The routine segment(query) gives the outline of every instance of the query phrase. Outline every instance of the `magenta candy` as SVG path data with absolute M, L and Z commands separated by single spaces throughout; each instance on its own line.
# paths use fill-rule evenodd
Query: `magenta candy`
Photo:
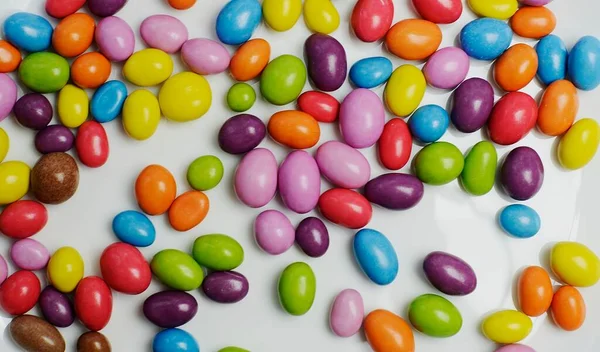
M 470 63 L 468 55 L 461 49 L 454 47 L 446 47 L 435 52 L 428 60 L 423 69 L 423 72 L 428 83 L 434 87 L 444 89 L 451 89 L 459 85 L 467 76 L 469 69 Z
M 74 134 L 72 133 L 70 129 L 62 125 L 50 125 L 38 132 L 35 137 L 35 148 L 42 154 L 47 154 L 57 152 L 67 152 L 73 147 L 75 138 Z
M 278 167 L 275 157 L 271 151 L 263 148 L 258 148 L 251 151 L 242 158 L 236 170 L 234 184 L 235 191 L 239 199 L 245 204 L 253 208 L 259 208 L 267 204 L 275 195 L 277 189 Z
M 551 0 L 519 0 L 521 4 L 531 6 L 543 6 L 553 1 Z M 504 350 L 503 352 L 505 352 Z
M 428 280 L 435 288 L 448 295 L 461 296 L 469 294 L 475 290 L 477 286 L 477 279 L 474 271 L 471 266 L 461 259 L 453 255 L 443 252 L 433 252 L 426 256 L 423 263 L 423 269 Z
M 0 73 L 0 121 L 4 120 L 11 112 L 17 100 L 17 87 L 15 83 L 8 75 L 4 73 Z
M 37 93 L 30 93 L 21 97 L 14 106 L 13 112 L 18 122 L 25 127 L 36 130 L 40 130 L 46 127 L 50 122 L 53 116 L 53 110 L 52 106 L 48 100 L 44 95 Z
M 40 270 L 45 268 L 50 258 L 50 254 L 47 248 L 39 242 L 33 239 L 25 238 L 13 243 L 10 250 L 10 257 L 18 268 L 26 270 Z
M 42 314 L 46 321 L 55 326 L 64 328 L 72 325 L 75 319 L 75 314 L 72 303 L 66 294 L 60 292 L 51 286 L 47 286 L 41 293 L 38 302 L 42 312 Z
M 232 117 L 225 121 L 220 130 L 218 136 L 219 145 L 223 151 L 232 154 L 244 154 L 256 148 L 262 141 L 265 138 L 267 129 L 263 122 L 256 116 L 248 114 L 241 114 Z
M 415 176 L 407 174 L 397 173 L 389 173 L 377 177 L 371 180 L 365 185 L 364 192 L 365 197 L 371 202 L 388 209 L 397 210 L 405 210 L 413 207 L 419 203 L 423 197 L 424 191 L 423 183 Z
M 87 5 L 91 13 L 99 17 L 104 17 L 111 16 L 118 12 L 127 2 L 127 0 L 87 0 Z
M 143 306 L 143 312 L 145 316 L 149 321 L 158 326 L 164 328 L 174 328 L 182 325 L 190 321 L 196 315 L 198 308 L 197 300 L 187 292 L 171 290 L 155 293 L 145 300 Z
M 127 22 L 118 17 L 112 16 L 111 17 L 107 17 L 98 22 L 95 32 L 95 40 L 101 53 L 111 61 L 118 62 L 126 60 L 133 54 L 135 47 L 135 36 L 133 31 Z
M 328 251 L 330 240 L 327 228 L 323 222 L 319 218 L 313 217 L 309 217 L 302 220 L 296 229 L 295 234 L 295 241 L 307 255 L 314 258 L 323 256 Z
M 341 134 L 344 141 L 350 146 L 356 148 L 366 148 L 375 144 L 381 135 L 383 131 L 385 123 L 385 110 L 382 102 L 378 95 L 367 89 L 359 88 L 347 95 L 340 106 L 339 121 Z
M 226 271 L 224 272 L 214 272 L 206 276 L 202 284 L 202 289 L 206 296 L 212 300 L 219 303 L 235 303 L 240 301 L 245 298 L 249 290 L 249 283 L 245 276 L 235 271 Z
M 325 34 L 315 33 L 308 37 L 304 47 L 306 58 L 308 74 L 315 86 L 320 90 L 328 92 L 337 90 L 345 81 L 347 74 L 347 63 L 345 50 L 341 43 L 334 38 Z
M 507 194 L 514 199 L 522 201 L 530 199 L 541 189 L 544 179 L 544 166 L 537 152 L 532 148 L 523 146 L 515 148 L 507 155 L 501 168 L 500 176 L 502 185 Z
M 279 169 L 278 180 L 279 193 L 286 207 L 295 212 L 301 214 L 307 213 L 315 208 L 318 202 L 320 196 L 321 184 L 319 168 L 314 158 L 309 154 L 302 150 L 297 150 L 290 153 L 282 163 Z
M 8 266 L 5 260 L 1 254 L 0 256 L 0 284 L 1 284 L 5 281 L 8 276 Z
M 257 216 L 254 225 L 255 239 L 260 248 L 266 252 L 273 255 L 278 255 L 284 253 L 293 245 L 295 238 L 295 230 L 289 219 L 282 213 L 276 210 L 266 210 Z
M 499 348 L 494 352 L 536 352 L 534 349 L 528 346 L 520 344 L 510 344 L 512 345 L 507 345 Z
M 470 78 L 461 83 L 458 88 L 454 91 L 453 98 L 453 105 L 451 115 L 451 119 L 455 127 L 461 132 L 470 133 L 474 132 L 482 128 L 486 123 L 489 118 L 494 105 L 494 92 L 490 83 L 486 80 L 479 78 Z
M 330 314 L 330 327 L 335 334 L 341 337 L 349 337 L 355 335 L 360 330 L 364 317 L 364 305 L 362 297 L 358 291 L 351 289 L 347 289 L 340 292 L 335 299 Z
M 186 41 L 181 49 L 182 58 L 185 64 L 194 72 L 203 75 L 207 75 L 221 73 L 228 69 L 231 58 L 230 54 L 224 46 L 220 43 L 209 39 L 199 38 Z
M 172 16 L 166 15 L 153 15 L 145 19 L 140 26 L 140 33 L 143 40 L 149 47 L 159 49 L 167 53 L 175 53 L 179 51 L 184 43 L 188 40 L 188 30 L 184 23 Z
M 369 180 L 371 173 L 370 165 L 367 159 L 363 156 L 361 152 L 343 143 L 335 141 L 330 141 L 321 145 L 318 149 L 315 157 L 322 174 L 331 182 L 338 187 L 353 189 L 359 188 L 365 185 Z

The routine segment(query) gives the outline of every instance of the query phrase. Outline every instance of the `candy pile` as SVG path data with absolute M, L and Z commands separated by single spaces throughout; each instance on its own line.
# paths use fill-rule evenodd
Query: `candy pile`
M 109 323 L 113 306 L 112 290 L 133 296 L 145 292 L 154 276 L 170 289 L 147 297 L 141 309 L 148 320 L 162 329 L 153 340 L 153 351 L 200 351 L 194 336 L 178 328 L 195 317 L 199 307 L 195 298 L 186 292 L 201 288 L 207 298 L 219 303 L 234 303 L 246 298 L 250 285 L 244 274 L 234 271 L 244 260 L 244 250 L 235 238 L 221 234 L 199 235 L 189 250 L 161 249 L 148 263 L 138 248 L 154 244 L 156 229 L 148 216 L 166 215 L 174 231 L 190 231 L 205 219 L 211 204 L 206 192 L 220 185 L 225 170 L 220 159 L 211 155 L 200 156 L 189 165 L 186 179 L 193 190 L 180 194 L 172 173 L 161 165 L 150 165 L 141 171 L 135 183 L 135 196 L 141 211 L 125 210 L 114 217 L 111 228 L 119 241 L 105 248 L 100 258 L 101 276 L 85 276 L 83 259 L 75 248 L 63 247 L 51 254 L 43 244 L 29 237 L 41 232 L 49 219 L 44 204 L 63 204 L 77 192 L 80 166 L 67 152 L 74 148 L 79 161 L 88 168 L 102 167 L 109 159 L 109 140 L 103 125 L 121 117 L 123 128 L 131 138 L 142 141 L 155 134 L 162 116 L 177 123 L 197 120 L 209 111 L 213 98 L 210 84 L 203 76 L 227 72 L 237 81 L 228 91 L 225 102 L 234 113 L 250 110 L 258 97 L 249 80 L 258 79 L 262 98 L 277 107 L 296 102 L 299 109 L 278 111 L 265 122 L 247 112 L 227 118 L 218 133 L 218 143 L 223 152 L 242 156 L 234 175 L 234 191 L 241 202 L 252 209 L 266 207 L 278 193 L 286 209 L 302 215 L 316 209 L 333 224 L 357 230 L 353 240 L 354 258 L 366 276 L 378 286 L 393 283 L 399 270 L 397 253 L 385 234 L 369 228 L 374 204 L 396 212 L 418 206 L 428 185 L 441 186 L 459 179 L 464 190 L 475 197 L 489 193 L 498 181 L 507 195 L 517 201 L 528 201 L 542 189 L 545 168 L 536 150 L 523 146 L 512 149 L 499 167 L 496 145 L 514 145 L 537 127 L 542 134 L 558 137 L 557 159 L 564 170 L 582 169 L 594 156 L 600 142 L 600 125 L 589 117 L 575 121 L 579 106 L 577 89 L 592 90 L 600 84 L 600 40 L 583 36 L 569 52 L 560 38 L 551 34 L 557 24 L 554 14 L 543 6 L 551 0 L 515 0 L 468 0 L 469 8 L 481 17 L 467 24 L 460 32 L 460 47 L 440 47 L 443 33 L 439 25 L 458 21 L 464 9 L 460 0 L 412 0 L 421 19 L 406 19 L 393 24 L 393 0 L 357 0 L 350 19 L 354 35 L 364 43 L 383 41 L 388 52 L 404 60 L 427 60 L 422 69 L 408 63 L 395 68 L 386 56 L 361 58 L 348 69 L 345 47 L 330 34 L 337 30 L 341 19 L 332 1 L 324 0 L 231 0 L 224 5 L 215 21 L 217 40 L 190 38 L 185 24 L 173 16 L 157 14 L 146 18 L 138 29 L 147 48 L 136 52 L 134 29 L 116 15 L 127 0 L 46 0 L 46 14 L 60 20 L 55 29 L 45 17 L 21 12 L 10 15 L 3 24 L 4 40 L 0 40 L 0 121 L 12 114 L 21 126 L 37 131 L 34 148 L 42 155 L 31 170 L 24 162 L 6 161 L 0 165 L 0 232 L 14 240 L 9 256 L 20 270 L 9 276 L 6 261 L 0 256 L 0 308 L 15 317 L 9 327 L 14 341 L 27 351 L 65 351 L 65 341 L 56 327 L 69 327 L 77 318 L 89 331 L 78 338 L 77 351 L 111 351 L 107 338 L 99 332 Z M 502 345 L 496 352 L 530 352 L 534 349 L 516 343 L 530 335 L 533 318 L 550 311 L 556 324 L 566 331 L 576 330 L 584 323 L 586 307 L 577 287 L 593 286 L 600 278 L 600 258 L 581 243 L 559 242 L 552 248 L 550 269 L 564 284 L 555 293 L 546 268 L 528 266 L 519 277 L 517 310 L 503 310 L 484 318 L 481 332 L 492 341 Z M 450 337 L 462 330 L 463 316 L 451 301 L 432 292 L 415 298 L 408 308 L 408 321 L 385 309 L 366 314 L 361 293 L 346 288 L 335 297 L 330 315 L 330 327 L 337 336 L 350 337 L 362 329 L 375 352 L 415 352 L 413 328 L 430 337 Z M 325 256 L 331 242 L 326 224 L 317 217 L 305 217 L 296 228 L 281 210 L 263 210 L 254 221 L 255 243 L 269 255 L 281 255 L 296 243 L 308 257 Z M 469 264 L 452 254 L 438 251 L 425 256 L 421 267 L 432 286 L 447 296 L 466 296 L 477 288 L 477 275 Z M 283 269 L 278 282 L 279 301 L 287 313 L 298 316 L 309 312 L 315 300 L 318 276 L 305 262 L 295 262 Z M 291 30 L 302 14 L 307 27 L 314 33 L 304 41 L 305 60 L 286 54 L 271 59 L 270 43 L 252 35 L 263 19 L 276 32 Z M 507 234 L 517 238 L 531 238 L 539 232 L 542 220 L 535 210 L 524 204 L 511 204 L 500 211 L 498 223 Z M 379 161 L 388 170 L 400 170 L 409 163 L 413 142 L 424 145 L 413 160 L 413 174 L 392 172 L 372 178 L 370 163 L 359 150 L 377 145 Z M 486 127 L 488 139 L 475 144 L 465 155 L 455 145 L 440 140 L 452 125 L 463 134 L 474 133 Z M 507 93 L 495 102 L 493 85 L 483 78 L 467 78 L 471 60 L 495 61 L 492 75 L 498 87 Z M 420 105 L 428 86 L 453 92 L 450 112 L 438 105 Z M 271 150 L 258 147 L 267 135 L 282 146 L 292 149 L 280 165 Z M 537 77 L 547 87 L 538 104 L 530 95 L 519 91 Z M 321 141 L 321 123 L 338 123 L 342 141 Z M 123 77 L 139 89 L 129 93 L 124 81 L 109 80 L 114 62 L 123 62 Z M 328 93 L 338 90 L 348 78 L 355 88 L 340 102 Z M 9 148 L 9 136 L 0 128 L 0 163 L 5 159 Z M 534 47 L 521 43 L 510 46 L 514 34 L 539 40 Z M 32 92 L 17 98 L 17 85 L 8 74 L 16 71 L 21 84 Z M 167 0 L 174 9 L 192 8 L 197 0 Z M 174 74 L 173 54 L 179 54 L 189 71 Z M 55 111 L 45 94 L 57 93 L 56 113 L 61 124 L 50 125 Z M 46 269 L 50 285 L 44 288 L 33 271 Z M 45 320 L 25 314 L 38 303 Z M 335 187 L 322 193 L 322 176 Z M 386 84 L 382 99 L 370 89 Z M 157 96 L 142 88 L 161 85 Z M 244 348 L 226 347 L 219 352 L 244 352 Z M 303 92 L 308 78 L 316 90 Z M 233 56 L 223 44 L 238 46 Z M 385 121 L 386 108 L 397 117 Z M 78 12 L 86 3 L 90 14 Z M 318 146 L 314 156 L 304 150 Z M 87 52 L 95 42 L 99 51 Z M 90 100 L 85 89 L 95 90 Z M 29 193 L 35 200 L 21 199 Z

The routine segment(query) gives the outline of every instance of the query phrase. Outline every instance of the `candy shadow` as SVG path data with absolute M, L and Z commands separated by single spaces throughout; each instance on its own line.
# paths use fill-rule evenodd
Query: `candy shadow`
M 494 91 L 494 95 L 496 96 L 496 95 L 501 97 L 507 94 L 497 83 L 495 80 L 494 75 L 494 70 L 495 64 L 492 64 L 488 72 L 487 76 L 487 80 L 490 84 L 492 87 Z

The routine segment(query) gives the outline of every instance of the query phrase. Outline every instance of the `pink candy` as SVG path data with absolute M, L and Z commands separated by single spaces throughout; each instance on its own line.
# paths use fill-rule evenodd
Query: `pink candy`
M 275 157 L 271 151 L 263 148 L 257 148 L 246 154 L 239 164 L 235 174 L 234 187 L 238 198 L 245 204 L 253 208 L 259 208 L 267 204 L 274 196 L 277 189 L 277 178 L 278 166 Z
M 281 165 L 279 169 L 278 180 L 279 192 L 284 203 L 290 210 L 302 214 L 306 213 L 314 209 L 317 205 L 320 194 L 321 184 L 319 168 L 314 158 L 305 151 L 298 150 L 290 153 Z
M 536 6 L 543 6 L 553 1 L 551 0 L 519 0 L 523 5 Z
M 534 352 L 536 351 L 532 348 L 524 345 L 518 344 L 510 344 L 512 345 L 507 345 L 500 348 L 495 351 L 496 352 Z
M 335 334 L 341 337 L 349 337 L 355 334 L 360 330 L 364 317 L 364 305 L 362 297 L 356 290 L 351 289 L 347 289 L 340 292 L 334 302 L 330 314 L 330 326 Z
M 196 73 L 203 75 L 214 74 L 220 73 L 228 69 L 231 58 L 229 53 L 225 47 L 220 43 L 209 39 L 198 38 L 189 40 L 184 43 L 181 51 L 182 59 L 190 69 Z
M 341 134 L 345 142 L 352 147 L 357 148 L 366 148 L 374 145 L 382 134 L 385 123 L 385 110 L 382 102 L 378 95 L 368 89 L 360 88 L 352 91 L 343 101 L 340 107 L 339 120 Z
M 135 48 L 135 37 L 132 29 L 125 21 L 120 18 L 115 16 L 107 17 L 98 22 L 95 34 L 95 40 L 101 53 L 111 61 L 116 62 L 124 61 L 131 56 Z
M 167 53 L 175 53 L 179 51 L 184 43 L 188 40 L 188 31 L 186 26 L 178 19 L 172 16 L 166 15 L 154 15 L 145 19 L 141 24 L 140 31 L 142 38 L 149 47 L 159 49 Z
M 1 73 L 0 76 L 0 121 L 4 120 L 11 112 L 15 103 L 17 99 L 17 87 L 15 83 L 7 74 Z
M 257 244 L 266 252 L 273 255 L 278 255 L 283 253 L 289 249 L 293 244 L 295 239 L 295 230 L 289 219 L 282 213 L 276 210 L 267 210 L 258 215 L 254 223 L 255 236 Z
M 50 254 L 46 247 L 42 244 L 34 239 L 27 238 L 18 241 L 13 244 L 10 250 L 10 256 L 13 261 L 20 269 L 29 270 L 39 270 L 45 268 L 50 258 Z
M 428 83 L 434 87 L 444 89 L 451 89 L 457 86 L 466 78 L 470 65 L 469 58 L 463 50 L 455 47 L 447 47 L 439 50 L 431 56 L 423 68 L 423 72 Z
M 1 284 L 5 281 L 8 276 L 8 267 L 6 262 L 4 258 L 0 254 L 0 284 Z
M 323 175 L 336 186 L 344 188 L 353 189 L 359 188 L 363 186 L 370 180 L 371 170 L 368 160 L 357 150 L 343 143 L 335 141 L 328 141 L 319 147 L 316 154 L 316 160 Z

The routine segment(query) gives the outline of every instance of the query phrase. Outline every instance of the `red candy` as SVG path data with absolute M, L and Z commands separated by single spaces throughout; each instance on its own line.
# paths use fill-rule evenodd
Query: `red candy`
M 401 118 L 394 118 L 387 122 L 378 142 L 378 152 L 380 160 L 384 167 L 391 170 L 398 170 L 405 166 L 410 158 L 412 149 L 412 137 L 407 124 Z
M 100 258 L 100 265 L 103 278 L 110 287 L 117 291 L 128 294 L 139 294 L 145 291 L 150 284 L 152 276 L 150 267 L 140 251 L 135 247 L 125 243 L 114 243 L 105 249 Z
M 74 300 L 75 311 L 77 316 L 86 328 L 92 331 L 98 331 L 104 328 L 109 322 L 112 312 L 112 294 L 110 289 L 106 283 L 99 277 L 95 276 L 91 276 L 82 279 L 79 283 L 76 290 Z
M 297 102 L 300 110 L 310 115 L 318 121 L 327 123 L 336 121 L 339 112 L 340 104 L 334 97 L 326 93 L 317 91 L 307 91 L 300 95 Z
M 109 147 L 108 138 L 104 128 L 101 124 L 95 121 L 87 121 L 79 127 L 75 142 L 75 145 L 77 153 L 81 162 L 88 167 L 95 168 L 99 167 L 105 164 L 109 155 Z
M 461 0 L 412 0 L 413 5 L 416 10 L 423 19 L 440 24 L 447 24 L 452 23 L 458 20 L 462 14 L 463 6 Z
M 325 192 L 320 196 L 318 204 L 320 210 L 324 217 L 336 224 L 352 229 L 358 229 L 364 227 L 370 222 L 372 215 L 372 207 L 369 201 L 362 195 L 354 191 L 346 189 L 337 188 L 331 189 Z
M 85 4 L 86 0 L 46 0 L 45 8 L 47 13 L 51 16 L 55 18 L 63 18 L 76 12 Z
M 528 134 L 531 129 L 535 126 L 538 114 L 538 107 L 534 99 L 526 93 L 518 92 L 509 92 L 500 99 L 495 105 L 488 121 L 488 127 L 491 140 L 500 145 L 508 145 L 516 143 Z
M 392 0 L 359 0 L 354 7 L 351 19 L 351 25 L 357 37 L 364 42 L 373 42 L 382 39 L 390 28 L 393 20 L 394 12 L 394 5 Z
M 36 275 L 30 271 L 21 270 L 14 273 L 5 280 L 0 287 L 0 305 L 4 311 L 12 315 L 21 315 L 27 312 L 34 307 L 38 300 L 41 290 L 40 282 Z
M 48 220 L 48 216 L 47 211 L 44 205 L 36 201 L 26 200 L 19 200 L 7 206 L 0 215 L 0 232 L 10 237 L 17 239 L 22 239 L 34 235 L 43 229 Z

